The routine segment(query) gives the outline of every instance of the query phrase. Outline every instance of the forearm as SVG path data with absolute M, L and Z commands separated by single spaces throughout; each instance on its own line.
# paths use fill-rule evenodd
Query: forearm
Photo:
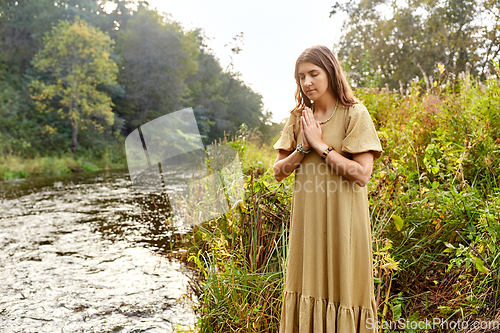
M 366 185 L 371 175 L 371 168 L 370 170 L 363 168 L 361 164 L 356 161 L 347 158 L 342 155 L 334 150 L 328 153 L 325 162 L 338 174 L 346 178 L 362 187 Z M 321 156 L 328 147 L 323 141 L 313 146 L 313 149 Z
M 280 181 L 289 176 L 300 164 L 304 156 L 295 150 L 289 155 L 287 157 L 275 162 L 273 168 L 274 176 L 277 181 Z

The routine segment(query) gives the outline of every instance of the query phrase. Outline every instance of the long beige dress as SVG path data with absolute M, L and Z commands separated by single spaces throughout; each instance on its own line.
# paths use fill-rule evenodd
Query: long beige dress
M 317 333 L 324 332 L 333 333 L 376 332 L 377 310 L 374 294 L 371 230 L 368 201 L 366 187 L 361 187 L 336 173 L 334 169 L 325 163 L 315 151 L 311 150 L 304 158 L 295 172 L 295 183 L 292 201 L 288 259 L 286 281 L 280 325 L 280 333 Z M 357 104 L 349 108 L 340 105 L 332 119 L 322 126 L 322 137 L 323 141 L 347 158 L 352 159 L 352 153 L 371 151 L 375 159 L 380 157 L 382 148 L 372 120 L 365 106 Z M 301 111 L 295 111 L 290 116 L 274 148 L 292 151 L 302 140 L 300 129 L 300 122 Z

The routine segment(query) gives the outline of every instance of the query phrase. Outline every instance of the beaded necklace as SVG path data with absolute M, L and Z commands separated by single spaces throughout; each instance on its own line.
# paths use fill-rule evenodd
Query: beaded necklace
M 320 122 L 318 123 L 321 125 L 326 123 L 331 120 L 337 109 L 338 103 L 338 99 L 334 110 L 331 115 L 327 120 Z M 314 104 L 313 102 L 312 107 L 312 111 L 314 115 L 314 108 L 315 110 Z

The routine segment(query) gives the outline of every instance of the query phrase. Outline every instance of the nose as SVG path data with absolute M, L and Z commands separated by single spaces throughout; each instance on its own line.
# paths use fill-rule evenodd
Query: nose
M 304 84 L 305 86 L 309 86 L 311 83 L 311 82 L 310 78 L 306 76 L 304 80 Z

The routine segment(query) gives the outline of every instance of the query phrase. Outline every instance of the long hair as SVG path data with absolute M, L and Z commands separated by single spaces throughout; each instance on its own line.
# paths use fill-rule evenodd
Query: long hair
M 312 106 L 311 101 L 302 90 L 298 73 L 298 67 L 300 63 L 306 62 L 310 62 L 317 66 L 322 68 L 327 74 L 329 84 L 329 88 L 333 94 L 335 98 L 337 98 L 342 105 L 349 107 L 360 102 L 354 97 L 351 87 L 350 87 L 339 62 L 330 49 L 325 46 L 313 46 L 313 47 L 306 49 L 298 58 L 295 65 L 295 78 L 297 85 L 295 96 L 296 102 L 297 103 L 295 107 L 291 112 L 303 110 L 305 106 L 310 107 Z

